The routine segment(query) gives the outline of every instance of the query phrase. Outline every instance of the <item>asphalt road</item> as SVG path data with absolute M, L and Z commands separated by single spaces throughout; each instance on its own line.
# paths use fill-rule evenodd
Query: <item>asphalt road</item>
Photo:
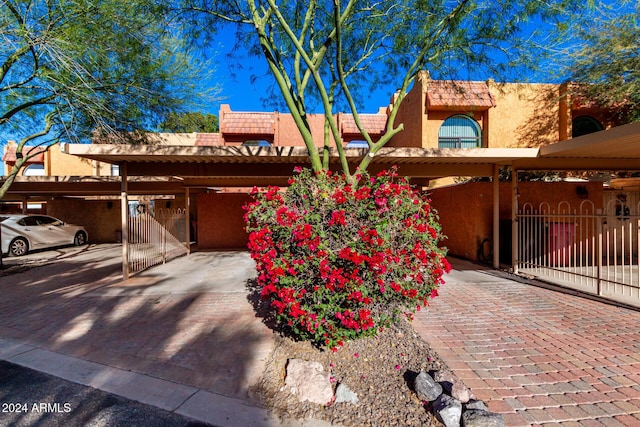
M 71 427 L 117 427 L 121 426 L 168 427 L 172 426 L 203 427 L 210 425 L 183 417 L 173 413 L 65 380 L 5 361 L 0 361 L 0 426 L 22 427 L 33 426 L 56 427 L 60 426 Z

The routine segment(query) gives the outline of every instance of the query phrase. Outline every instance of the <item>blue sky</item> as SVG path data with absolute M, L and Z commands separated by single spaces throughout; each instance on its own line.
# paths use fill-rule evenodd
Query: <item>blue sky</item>
M 221 91 L 219 95 L 224 99 L 212 103 L 207 112 L 218 115 L 220 104 L 229 104 L 233 111 L 273 111 L 275 107 L 263 104 L 261 97 L 265 92 L 269 85 L 275 84 L 271 76 L 267 72 L 265 59 L 261 57 L 251 57 L 246 67 L 240 67 L 231 63 L 225 56 L 230 52 L 234 45 L 235 35 L 233 31 L 219 33 L 217 38 L 219 54 L 212 58 L 217 64 L 212 84 L 219 83 Z M 376 113 L 380 107 L 386 107 L 397 87 L 385 87 L 370 93 L 367 99 L 363 100 L 364 108 L 359 111 L 362 113 Z M 518 80 L 538 82 L 557 82 L 557 76 L 542 72 L 536 75 L 519 76 Z M 612 6 L 620 12 L 633 10 L 635 6 L 635 1 L 605 0 L 605 4 Z M 546 26 L 552 31 L 551 25 L 545 24 L 539 21 L 529 22 L 524 30 L 525 34 L 530 33 L 535 29 L 539 30 Z M 494 77 L 480 73 L 469 78 L 479 80 L 484 80 Z M 601 11 L 587 11 L 587 15 L 594 13 L 599 17 Z
M 222 99 L 211 104 L 207 112 L 218 115 L 221 104 L 229 104 L 232 111 L 274 111 L 273 107 L 263 105 L 260 95 L 265 93 L 266 89 L 269 85 L 275 85 L 271 76 L 266 74 L 267 70 L 266 61 L 261 57 L 254 57 L 246 68 L 240 69 L 227 61 L 222 60 L 218 62 L 211 83 L 221 85 L 219 95 Z M 380 107 L 386 107 L 394 91 L 390 88 L 384 88 L 370 94 L 369 98 L 364 103 L 364 109 L 359 112 L 368 113 L 376 113 Z M 234 41 L 221 38 L 220 43 L 220 58 L 224 58 L 224 54 L 232 47 Z M 252 76 L 259 76 L 254 80 Z

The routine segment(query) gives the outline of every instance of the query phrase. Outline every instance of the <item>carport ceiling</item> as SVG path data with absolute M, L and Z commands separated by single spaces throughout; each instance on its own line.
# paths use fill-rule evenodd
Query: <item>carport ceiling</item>
M 295 165 L 308 165 L 307 147 L 244 147 L 192 146 L 186 147 L 164 146 L 80 145 L 66 145 L 65 150 L 69 154 L 108 163 L 118 163 L 127 162 L 127 173 L 132 176 L 178 176 L 185 179 L 206 177 L 211 178 L 217 177 L 230 179 L 268 177 L 290 177 Z M 434 149 L 385 147 L 379 151 L 371 162 L 370 170 L 374 173 L 397 164 L 400 174 L 417 178 L 434 178 L 453 175 L 460 176 L 492 176 L 494 164 L 505 165 L 523 157 L 536 157 L 538 149 L 527 148 L 509 149 L 499 148 L 477 149 Z M 350 148 L 345 150 L 349 163 L 355 168 L 366 153 L 364 149 Z M 330 152 L 330 163 L 335 167 L 339 166 L 338 152 L 333 148 Z

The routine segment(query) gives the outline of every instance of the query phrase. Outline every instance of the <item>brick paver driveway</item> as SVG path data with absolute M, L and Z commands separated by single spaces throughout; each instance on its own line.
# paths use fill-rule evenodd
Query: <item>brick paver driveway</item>
M 447 282 L 429 308 L 418 313 L 414 325 L 451 368 L 472 390 L 477 398 L 488 401 L 490 409 L 504 414 L 506 426 L 552 425 L 575 426 L 640 426 L 640 312 L 619 307 L 511 280 L 506 275 L 490 270 L 480 271 L 477 265 L 453 260 L 454 271 L 445 278 Z

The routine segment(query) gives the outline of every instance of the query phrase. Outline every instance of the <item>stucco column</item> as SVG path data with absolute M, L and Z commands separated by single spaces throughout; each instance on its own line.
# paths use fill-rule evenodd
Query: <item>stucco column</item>
M 129 214 L 128 203 L 128 186 L 127 165 L 126 161 L 119 164 L 119 170 L 121 181 L 121 227 L 122 249 L 122 264 L 123 280 L 128 280 L 130 274 L 128 258 L 128 218 Z
M 519 258 L 518 249 L 519 245 L 518 238 L 518 224 L 517 220 L 518 206 L 518 172 L 514 167 L 512 170 L 512 194 L 511 198 L 512 206 L 512 212 L 511 216 L 512 222 L 512 265 L 514 273 L 518 273 L 518 267 L 517 263 Z
M 493 179 L 493 267 L 497 270 L 499 267 L 500 238 L 499 229 L 499 166 L 496 164 L 494 164 Z

